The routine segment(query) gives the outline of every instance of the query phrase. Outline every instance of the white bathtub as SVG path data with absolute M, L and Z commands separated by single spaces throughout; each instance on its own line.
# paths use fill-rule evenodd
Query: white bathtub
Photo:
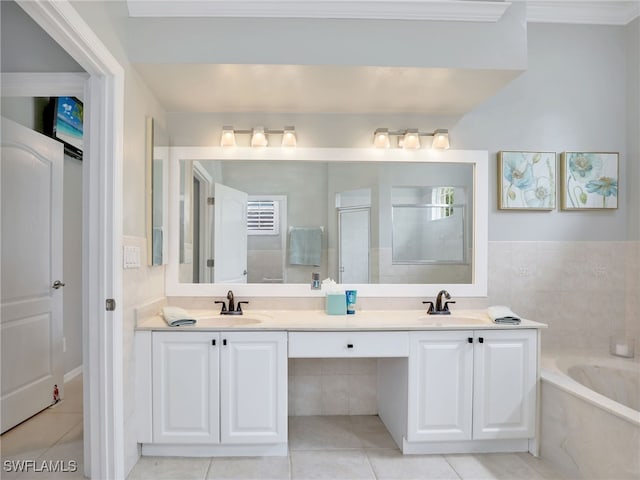
M 611 356 L 596 357 L 590 356 L 565 356 L 554 357 L 543 356 L 541 375 L 541 410 L 540 453 L 543 458 L 571 478 L 600 479 L 639 479 L 640 473 L 640 363 Z

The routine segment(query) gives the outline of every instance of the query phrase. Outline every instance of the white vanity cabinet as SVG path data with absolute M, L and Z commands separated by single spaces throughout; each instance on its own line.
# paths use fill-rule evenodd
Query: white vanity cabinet
M 287 333 L 281 332 L 152 332 L 152 443 L 157 444 L 219 444 L 223 445 L 244 444 L 285 444 L 287 439 Z
M 407 442 L 437 442 L 501 439 L 526 439 L 535 436 L 537 368 L 537 331 L 532 329 L 515 329 L 511 330 L 426 331 L 410 333 L 410 347 L 408 381 Z
M 153 443 L 220 443 L 219 423 L 219 337 L 218 333 L 196 332 L 154 332 L 152 336 L 152 405 Z

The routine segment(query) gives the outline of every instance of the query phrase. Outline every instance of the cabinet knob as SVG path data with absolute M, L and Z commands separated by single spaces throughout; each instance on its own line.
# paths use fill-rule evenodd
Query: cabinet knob
M 352 349 L 354 347 L 353 344 L 347 344 L 347 348 Z
M 473 343 L 473 339 L 472 337 L 468 337 L 468 343 L 471 343 L 469 344 Z
M 479 337 L 478 341 L 480 342 L 478 343 L 484 343 L 484 339 L 483 337 Z
M 215 346 L 216 344 L 216 340 L 214 339 L 212 339 L 212 346 Z
M 225 339 L 223 339 L 223 345 L 226 346 L 227 344 L 227 340 Z

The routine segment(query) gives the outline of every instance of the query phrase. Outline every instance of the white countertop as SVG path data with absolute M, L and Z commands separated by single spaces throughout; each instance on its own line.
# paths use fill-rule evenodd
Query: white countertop
M 323 310 L 264 310 L 254 311 L 247 308 L 242 316 L 220 314 L 211 310 L 189 310 L 190 317 L 196 319 L 197 323 L 191 326 L 169 327 L 160 313 L 140 320 L 136 330 L 178 330 L 187 331 L 210 330 L 243 330 L 254 331 L 258 330 L 313 331 L 348 331 L 361 330 L 365 331 L 422 330 L 512 329 L 531 328 L 546 328 L 545 324 L 529 320 L 523 319 L 520 325 L 506 325 L 493 323 L 485 310 L 453 310 L 451 315 L 426 315 L 426 310 L 376 310 L 358 311 L 352 315 L 327 315 Z

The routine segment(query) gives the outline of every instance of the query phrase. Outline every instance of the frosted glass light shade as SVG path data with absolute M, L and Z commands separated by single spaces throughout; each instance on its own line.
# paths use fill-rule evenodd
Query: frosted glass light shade
M 252 134 L 251 145 L 253 147 L 265 147 L 269 144 L 263 127 L 255 127 Z
M 416 149 L 420 148 L 420 144 L 419 135 L 417 130 L 407 130 L 404 136 L 402 144 L 402 148 L 407 149 Z
M 223 126 L 222 133 L 220 145 L 223 147 L 232 147 L 236 146 L 235 134 L 232 126 Z
M 390 148 L 390 140 L 389 136 L 388 129 L 377 129 L 374 133 L 374 147 L 379 148 Z
M 432 148 L 444 150 L 449 149 L 450 145 L 449 140 L 448 130 L 444 129 L 438 129 L 440 130 L 435 130 L 433 139 Z
M 297 144 L 297 140 L 294 127 L 284 127 L 284 131 L 282 139 L 282 147 L 295 147 Z

